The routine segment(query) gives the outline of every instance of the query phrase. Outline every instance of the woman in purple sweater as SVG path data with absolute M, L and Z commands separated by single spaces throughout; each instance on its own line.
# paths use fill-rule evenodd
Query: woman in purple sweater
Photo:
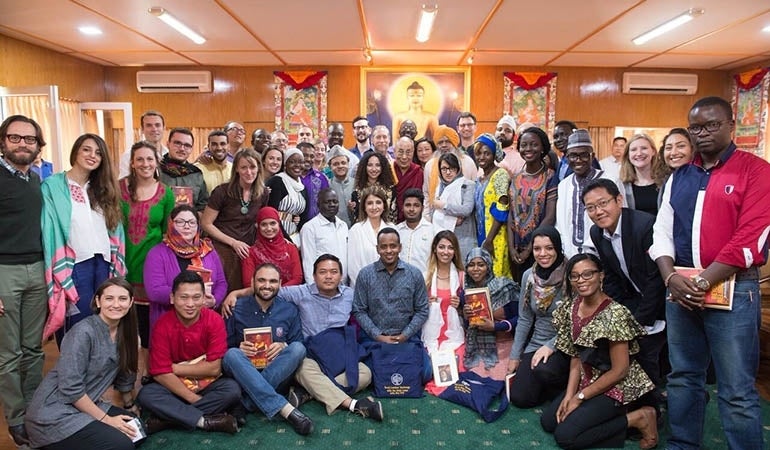
M 173 280 L 182 270 L 198 271 L 206 283 L 206 306 L 213 309 L 219 307 L 227 293 L 227 284 L 221 262 L 209 239 L 200 237 L 199 217 L 197 211 L 189 205 L 179 205 L 171 211 L 166 233 L 162 242 L 151 249 L 146 258 L 144 269 L 144 283 L 150 303 L 150 324 L 151 330 L 158 318 L 165 312 L 172 309 L 170 296 Z

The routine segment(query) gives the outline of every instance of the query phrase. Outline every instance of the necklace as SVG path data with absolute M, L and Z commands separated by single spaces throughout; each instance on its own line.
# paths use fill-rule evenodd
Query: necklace
M 239 201 L 241 202 L 241 206 L 240 211 L 242 215 L 246 215 L 248 212 L 251 201 L 245 201 L 242 199 Z
M 438 274 L 438 271 L 436 274 L 437 279 L 444 280 L 448 280 L 450 277 L 448 273 L 447 276 L 443 277 Z
M 541 161 L 541 165 L 539 169 L 534 172 L 530 173 L 526 168 L 526 166 L 525 165 L 524 172 L 525 174 L 530 176 L 534 176 L 537 175 L 543 171 L 545 167 L 545 163 Z

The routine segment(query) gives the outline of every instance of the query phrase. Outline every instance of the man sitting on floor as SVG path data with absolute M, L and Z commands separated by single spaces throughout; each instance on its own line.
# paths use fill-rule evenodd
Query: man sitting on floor
M 204 282 L 196 272 L 183 271 L 174 279 L 170 299 L 174 309 L 159 317 L 151 334 L 149 372 L 155 382 L 146 385 L 139 391 L 137 402 L 152 415 L 147 422 L 148 434 L 177 425 L 190 429 L 235 433 L 239 430 L 236 418 L 226 412 L 239 405 L 241 394 L 238 384 L 230 378 L 221 377 L 221 360 L 227 349 L 227 338 L 223 320 L 216 312 L 204 307 Z
M 313 429 L 313 421 L 285 400 L 275 389 L 290 379 L 306 354 L 302 339 L 300 319 L 295 306 L 280 299 L 276 299 L 280 285 L 280 272 L 273 264 L 265 263 L 256 268 L 252 281 L 254 296 L 240 297 L 226 322 L 228 350 L 223 359 L 223 370 L 225 374 L 235 379 L 243 390 L 242 402 L 247 411 L 261 410 L 269 419 L 279 414 L 287 420 L 299 435 L 309 435 Z M 269 327 L 271 335 L 271 344 L 262 350 L 257 349 L 254 343 L 247 340 L 244 334 L 244 329 Z M 265 358 L 265 368 L 258 369 L 260 358 Z

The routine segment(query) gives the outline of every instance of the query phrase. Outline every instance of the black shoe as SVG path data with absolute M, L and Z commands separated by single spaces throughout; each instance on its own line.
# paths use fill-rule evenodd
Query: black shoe
M 239 402 L 236 406 L 231 409 L 230 413 L 234 418 L 235 416 L 239 429 L 246 425 L 247 421 L 246 418 L 248 414 L 247 410 L 245 409 L 243 405 Z
M 13 442 L 19 447 L 30 444 L 29 438 L 26 431 L 24 424 L 13 426 L 9 426 L 8 429 L 9 434 Z
M 226 432 L 224 433 L 234 434 L 238 432 L 239 430 L 236 418 L 229 414 L 220 414 L 204 415 L 203 418 L 204 422 L 203 427 L 204 431 Z
M 145 427 L 148 435 L 151 435 L 164 430 L 173 428 L 177 427 L 175 423 L 170 421 L 164 420 L 156 416 L 152 415 L 147 420 L 145 423 Z
M 302 405 L 313 399 L 312 395 L 308 392 L 302 387 L 298 385 L 291 387 L 287 396 L 287 400 L 293 407 L 298 408 Z
M 382 422 L 384 416 L 381 403 L 378 401 L 374 401 L 373 397 L 367 397 L 357 401 L 354 409 L 356 413 L 361 415 L 364 417 L 368 417 L 373 419 L 379 422 Z
M 292 426 L 297 433 L 301 435 L 306 436 L 313 432 L 314 424 L 312 420 L 298 409 L 296 407 L 286 419 Z

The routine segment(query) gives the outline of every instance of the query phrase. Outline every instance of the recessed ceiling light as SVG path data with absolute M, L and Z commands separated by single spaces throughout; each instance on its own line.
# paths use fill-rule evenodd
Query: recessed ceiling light
M 81 32 L 81 33 L 87 35 L 91 36 L 100 35 L 102 34 L 102 32 L 98 27 L 92 26 L 82 26 L 77 29 Z
M 762 29 L 762 32 L 770 33 L 770 25 L 768 25 L 766 26 Z

